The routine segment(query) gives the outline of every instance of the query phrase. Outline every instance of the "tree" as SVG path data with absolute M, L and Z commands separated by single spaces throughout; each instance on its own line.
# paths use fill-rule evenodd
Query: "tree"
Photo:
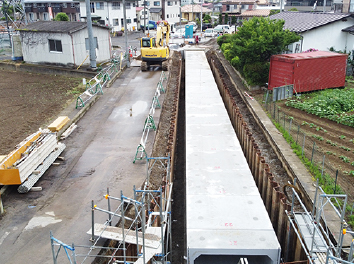
M 227 13 L 225 13 L 224 20 L 224 24 L 229 24 L 229 18 Z
M 285 20 L 272 20 L 268 18 L 259 17 L 254 17 L 248 21 L 244 21 L 243 26 L 238 28 L 238 33 L 226 38 L 218 38 L 218 43 L 221 47 L 226 59 L 229 60 L 234 67 L 239 70 L 250 84 L 262 84 L 266 83 L 268 79 L 269 65 L 270 57 L 275 54 L 278 54 L 286 50 L 288 45 L 301 39 L 296 33 L 287 30 L 283 30 Z
M 58 13 L 54 19 L 54 21 L 69 21 L 69 18 L 67 14 L 65 13 Z
M 231 19 L 231 24 L 234 25 L 237 23 L 237 19 L 236 16 L 232 16 Z
M 218 21 L 219 19 L 219 24 L 222 24 L 222 13 L 219 14 L 219 18 Z
M 280 10 L 276 10 L 272 9 L 274 10 L 270 10 L 270 12 L 269 16 L 279 13 L 280 13 Z
M 211 19 L 211 16 L 207 14 L 203 15 L 203 22 L 206 23 L 210 23 Z

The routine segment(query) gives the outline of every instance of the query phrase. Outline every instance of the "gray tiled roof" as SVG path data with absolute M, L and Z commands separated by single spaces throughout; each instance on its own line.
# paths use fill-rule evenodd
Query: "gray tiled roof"
M 340 20 L 346 18 L 350 16 L 350 14 L 338 13 L 330 13 L 300 12 L 283 12 L 270 16 L 270 19 L 283 19 L 285 22 L 284 29 L 288 29 L 292 31 L 300 33 Z
M 354 25 L 349 27 L 348 27 L 344 29 L 342 29 L 343 32 L 347 32 L 353 34 L 354 32 Z
M 59 21 L 38 21 L 27 25 L 20 28 L 19 31 L 29 31 L 42 32 L 63 33 L 72 33 L 78 31 L 87 27 L 87 23 L 85 22 L 79 22 Z M 97 25 L 93 24 L 93 26 L 97 26 L 105 28 L 109 28 L 105 26 Z

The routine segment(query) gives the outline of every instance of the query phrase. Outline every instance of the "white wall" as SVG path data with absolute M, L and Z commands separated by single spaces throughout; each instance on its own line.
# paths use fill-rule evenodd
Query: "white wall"
M 347 47 L 347 33 L 341 31 L 341 30 L 354 24 L 354 19 L 350 18 L 347 18 L 347 21 L 339 21 L 310 30 L 301 34 L 303 38 L 302 43 L 302 49 L 297 52 L 302 52 L 312 48 L 325 51 L 328 51 L 330 47 L 334 47 L 335 50 L 345 50 Z M 293 53 L 295 51 L 296 43 L 301 45 L 301 41 L 293 44 Z M 353 42 L 350 42 L 351 47 L 348 46 L 348 48 L 353 49 Z
M 120 8 L 118 9 L 113 9 L 113 2 L 103 2 L 104 4 L 103 10 L 98 10 L 96 7 L 96 3 L 98 2 L 91 2 L 95 4 L 95 11 L 96 12 L 90 14 L 93 15 L 100 16 L 101 20 L 105 20 L 105 24 L 112 27 L 112 31 L 120 31 L 123 26 L 124 28 L 124 24 L 122 24 L 121 20 L 123 17 L 123 3 L 120 1 L 116 1 L 120 3 Z M 132 31 L 134 26 L 136 30 L 137 28 L 137 23 L 133 21 L 136 19 L 136 7 L 133 6 L 133 3 L 130 3 L 130 9 L 126 9 L 126 16 L 127 20 L 131 18 L 131 23 L 127 23 L 127 27 L 129 31 Z M 81 17 L 86 17 L 86 3 L 80 1 L 80 13 Z M 113 19 L 118 19 L 118 25 L 113 25 Z
M 111 58 L 111 45 L 110 34 L 108 30 L 93 26 L 93 37 L 97 37 L 98 43 L 98 47 L 96 50 L 96 62 L 99 63 L 107 60 Z M 73 45 L 75 57 L 75 65 L 80 65 L 84 61 L 83 65 L 90 65 L 90 62 L 89 58 L 85 59 L 90 52 L 85 48 L 85 39 L 88 38 L 88 34 L 87 30 L 81 30 L 74 33 L 73 36 Z
M 89 53 L 86 51 L 85 44 L 85 38 L 89 37 L 86 29 L 74 33 L 72 37 L 66 33 L 49 33 L 37 32 L 21 31 L 22 49 L 24 61 L 30 63 L 51 64 L 69 66 L 80 65 Z M 98 38 L 98 49 L 96 49 L 97 63 L 111 59 L 111 46 L 109 30 L 100 28 L 93 26 L 93 36 Z M 48 39 L 61 40 L 62 46 L 62 52 L 54 52 L 49 50 L 49 43 Z M 83 65 L 89 65 L 90 63 L 88 58 Z
M 180 14 L 180 9 L 179 0 L 175 1 L 177 0 L 171 1 L 173 0 L 166 0 L 165 9 L 166 20 L 171 23 L 174 22 L 179 22 L 180 18 L 179 16 Z M 168 3 L 169 1 L 171 5 L 169 7 Z
M 24 61 L 31 63 L 52 63 L 66 65 L 74 63 L 72 50 L 71 39 L 68 34 L 52 33 L 21 31 L 22 49 Z M 48 39 L 61 40 L 62 46 L 62 52 L 51 52 L 49 49 L 49 44 Z

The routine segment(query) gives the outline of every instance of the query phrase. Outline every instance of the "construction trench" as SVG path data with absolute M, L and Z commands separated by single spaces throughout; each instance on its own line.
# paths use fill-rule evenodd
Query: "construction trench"
M 230 75 L 225 65 L 225 59 L 211 48 L 205 53 L 234 128 L 267 211 L 277 237 L 281 246 L 282 258 L 283 262 L 309 263 L 301 242 L 289 221 L 287 212 L 291 212 L 291 201 L 282 191 L 293 184 L 296 177 L 279 149 L 275 145 L 250 105 L 245 91 L 238 87 L 243 87 L 241 78 Z M 157 263 L 167 263 L 166 260 L 172 263 L 186 263 L 186 241 L 185 232 L 186 228 L 185 209 L 185 120 L 184 97 L 184 63 L 182 53 L 174 52 L 170 63 L 168 83 L 152 152 L 152 157 L 170 157 L 169 166 L 153 166 L 153 160 L 149 160 L 149 181 L 144 183 L 141 189 L 147 184 L 149 190 L 156 190 L 161 189 L 165 193 L 173 186 L 171 205 L 171 231 L 169 235 L 168 243 L 165 247 L 169 257 L 163 260 L 159 259 Z M 296 189 L 307 209 L 312 210 L 313 201 L 300 184 L 296 184 Z M 134 259 L 125 256 L 135 256 L 142 246 L 126 243 L 124 253 L 124 261 L 134 261 Z M 117 256 L 123 256 L 123 253 L 118 253 L 111 250 L 101 250 L 100 255 L 111 256 L 115 254 L 116 259 L 123 260 Z M 127 216 L 134 219 L 135 208 L 131 206 L 125 212 Z M 98 256 L 93 263 L 119 263 L 121 262 L 112 262 Z M 119 243 L 111 239 L 104 245 L 113 248 L 117 247 Z M 146 220 L 150 211 L 159 212 L 159 206 L 154 207 L 149 204 L 150 209 L 145 212 Z M 161 214 L 157 219 L 155 227 L 159 225 Z M 125 228 L 129 228 L 129 224 L 124 221 Z M 160 203 L 161 199 L 157 198 L 155 202 Z M 122 226 L 121 220 L 116 226 Z M 151 261 L 145 263 L 156 263 Z

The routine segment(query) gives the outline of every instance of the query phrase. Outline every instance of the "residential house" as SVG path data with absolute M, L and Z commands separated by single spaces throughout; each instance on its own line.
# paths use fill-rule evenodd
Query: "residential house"
M 350 29 L 354 24 L 354 20 L 350 14 L 346 13 L 335 13 L 293 12 L 283 12 L 270 16 L 271 19 L 281 19 L 285 21 L 284 28 L 297 33 L 301 36 L 301 40 L 289 46 L 290 51 L 294 53 L 301 52 L 308 50 L 311 48 L 320 50 L 327 51 L 332 47 L 336 50 L 346 51 L 350 51 L 354 50 L 354 40 Z
M 148 8 L 140 7 L 136 7 L 136 8 L 137 26 L 139 30 L 140 28 L 140 26 L 146 24 L 147 26 L 149 22 L 151 15 L 150 17 L 150 12 Z
M 256 11 L 256 8 L 260 7 L 265 8 L 267 8 L 268 4 L 269 3 L 265 0 L 243 0 L 239 1 L 233 0 L 225 0 L 221 1 L 222 5 L 222 9 L 223 21 L 226 14 L 227 14 L 229 19 L 229 23 L 231 23 L 232 19 L 232 17 L 236 17 L 238 22 L 239 21 L 243 19 L 248 19 L 254 16 L 269 16 L 270 10 L 271 9 L 268 9 Z
M 123 1 L 108 1 L 90 0 L 90 8 L 92 19 L 98 20 L 100 24 L 105 25 L 111 27 L 113 32 L 117 31 L 121 31 L 122 28 L 124 28 L 124 24 Z M 127 0 L 125 3 L 126 13 L 127 30 L 131 31 L 138 30 L 137 25 L 136 2 Z M 83 21 L 86 19 L 86 3 L 84 0 L 80 0 L 80 15 Z
M 181 7 L 181 9 L 182 17 L 188 20 L 189 21 L 195 21 L 197 18 L 200 19 L 201 12 L 201 10 L 203 15 L 206 14 L 211 15 L 212 11 L 212 10 L 206 8 L 201 6 L 200 4 L 196 4 L 192 5 L 186 5 Z
M 23 57 L 24 61 L 29 63 L 57 65 L 59 66 L 76 67 L 81 64 L 88 66 L 90 62 L 87 58 L 89 51 L 89 46 L 87 26 L 86 22 L 51 21 L 50 21 L 39 21 L 27 25 L 19 29 L 21 41 Z M 96 47 L 95 49 L 98 63 L 105 61 L 111 58 L 111 41 L 108 27 L 96 24 L 93 24 L 93 34 Z
M 158 21 L 163 20 L 165 20 L 171 23 L 179 22 L 180 14 L 180 1 L 178 0 L 173 1 L 171 0 L 156 0 L 152 1 L 141 1 L 139 2 L 139 6 L 144 6 L 144 2 L 150 13 L 150 20 Z
M 79 1 L 67 0 L 24 0 L 25 12 L 26 17 L 28 22 L 32 22 L 40 20 L 46 20 L 44 21 L 53 20 L 58 13 L 65 13 L 69 16 L 69 21 L 80 21 L 80 6 Z

